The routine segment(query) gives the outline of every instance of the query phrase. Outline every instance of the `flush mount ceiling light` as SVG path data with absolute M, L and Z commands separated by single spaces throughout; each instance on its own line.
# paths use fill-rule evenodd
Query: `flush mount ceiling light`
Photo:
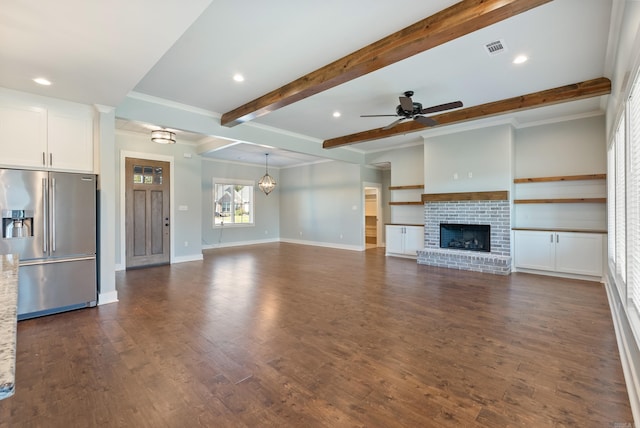
M 276 183 L 275 179 L 268 174 L 268 153 L 265 154 L 266 157 L 265 162 L 266 172 L 264 176 L 258 181 L 258 187 L 267 195 L 276 188 Z
M 159 130 L 155 130 L 151 131 L 151 140 L 156 143 L 163 144 L 172 144 L 176 143 L 175 133 L 168 130 L 161 129 Z
M 233 80 L 237 82 L 243 82 L 244 80 L 243 74 L 237 73 L 233 76 Z

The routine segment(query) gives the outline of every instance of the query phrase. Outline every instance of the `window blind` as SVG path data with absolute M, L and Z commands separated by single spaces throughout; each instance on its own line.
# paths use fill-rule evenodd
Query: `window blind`
M 628 129 L 629 133 L 628 144 L 628 152 L 627 201 L 627 224 L 628 260 L 628 274 L 627 285 L 628 295 L 636 309 L 640 312 L 640 241 L 640 197 L 639 193 L 640 185 L 640 85 L 636 79 L 627 105 L 628 111 Z
M 626 189 L 625 146 L 625 118 L 623 114 L 616 130 L 615 141 L 616 166 L 615 189 L 615 227 L 616 249 L 615 253 L 616 261 L 616 272 L 618 276 L 623 282 L 622 287 L 626 282 L 626 205 L 626 197 L 625 193 Z
M 615 136 L 614 141 L 609 147 L 607 153 L 607 216 L 608 242 L 608 258 L 612 266 L 615 266 L 616 257 L 615 256 L 615 232 L 616 228 L 615 217 L 615 175 Z

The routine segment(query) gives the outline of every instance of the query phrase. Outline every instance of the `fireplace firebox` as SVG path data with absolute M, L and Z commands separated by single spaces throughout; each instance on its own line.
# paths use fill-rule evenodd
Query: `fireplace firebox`
M 440 223 L 440 248 L 474 251 L 485 252 L 490 252 L 490 225 L 464 224 L 458 224 Z

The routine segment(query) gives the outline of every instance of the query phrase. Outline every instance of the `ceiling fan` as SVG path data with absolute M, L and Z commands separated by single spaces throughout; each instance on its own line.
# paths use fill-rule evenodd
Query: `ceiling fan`
M 439 124 L 436 120 L 430 117 L 422 116 L 424 114 L 434 113 L 457 108 L 464 106 L 461 101 L 457 101 L 434 106 L 423 109 L 421 103 L 414 102 L 411 98 L 415 92 L 411 91 L 406 91 L 403 96 L 398 97 L 400 103 L 396 108 L 396 114 L 376 115 L 362 115 L 359 117 L 400 117 L 398 119 L 383 128 L 385 130 L 390 129 L 402 121 L 408 119 L 412 119 L 426 126 L 433 126 Z

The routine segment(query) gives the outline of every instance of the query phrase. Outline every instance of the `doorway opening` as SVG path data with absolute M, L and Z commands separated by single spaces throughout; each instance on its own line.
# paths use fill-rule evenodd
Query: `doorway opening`
M 365 249 L 370 249 L 375 248 L 381 245 L 381 238 L 382 236 L 380 227 L 382 223 L 380 219 L 382 211 L 381 206 L 381 186 L 376 184 L 372 185 L 366 185 L 364 189 L 364 198 L 365 202 L 364 217 L 364 225 Z

